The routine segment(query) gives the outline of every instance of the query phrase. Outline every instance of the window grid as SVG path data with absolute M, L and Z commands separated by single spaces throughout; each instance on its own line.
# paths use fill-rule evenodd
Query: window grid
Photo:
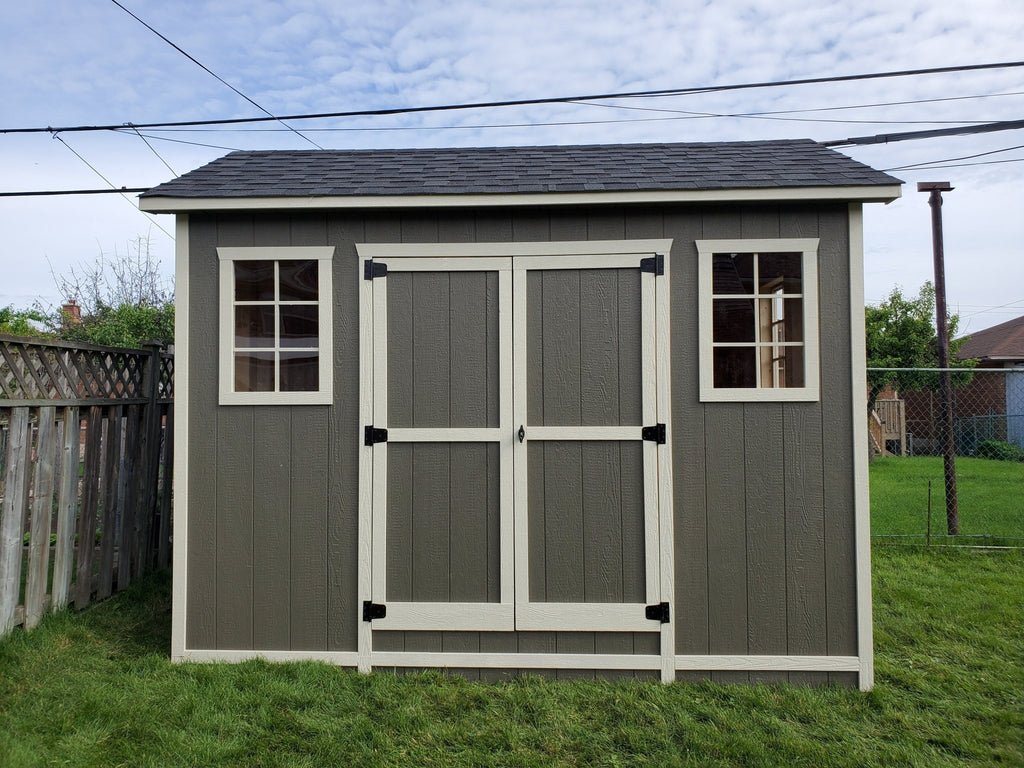
M 754 301 L 754 342 L 731 341 L 727 342 L 712 342 L 712 348 L 755 348 L 757 358 L 755 366 L 755 388 L 762 388 L 766 379 L 770 380 L 772 389 L 781 387 L 785 380 L 785 347 L 803 347 L 805 342 L 786 341 L 784 326 L 785 321 L 784 304 L 785 299 L 804 299 L 804 293 L 786 293 L 781 286 L 782 278 L 772 281 L 766 290 L 761 287 L 760 272 L 760 252 L 753 252 L 753 294 L 712 293 L 712 302 L 721 299 L 750 299 Z M 762 351 L 769 348 L 771 352 L 767 362 L 770 373 L 766 373 L 762 361 Z M 768 334 L 761 333 L 763 324 L 770 330 Z M 724 255 L 716 252 L 713 256 Z M 768 340 L 763 340 L 767 334 Z
M 274 371 L 273 381 L 274 385 L 273 390 L 264 390 L 268 392 L 281 392 L 281 352 L 319 352 L 319 340 L 317 346 L 282 346 L 280 337 L 281 325 L 281 307 L 308 306 L 320 307 L 320 300 L 281 300 L 281 283 L 280 272 L 281 260 L 273 260 L 274 274 L 274 298 L 269 300 L 232 300 L 232 317 L 238 307 L 253 306 L 272 307 L 274 312 L 273 319 L 274 338 L 272 346 L 237 346 L 237 334 L 232 334 L 236 341 L 232 347 L 232 359 L 239 353 L 273 353 Z

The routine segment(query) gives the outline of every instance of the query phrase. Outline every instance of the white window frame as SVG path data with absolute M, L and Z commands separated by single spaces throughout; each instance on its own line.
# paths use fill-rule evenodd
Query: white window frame
M 741 402 L 818 401 L 820 397 L 820 362 L 818 296 L 818 238 L 761 238 L 747 239 L 697 240 L 699 308 L 699 345 L 700 399 L 704 402 Z M 759 253 L 796 252 L 801 254 L 801 269 L 803 317 L 804 386 L 787 388 L 765 387 L 730 388 L 714 386 L 713 351 L 713 287 L 712 268 L 714 255 L 724 253 Z M 737 346 L 731 343 L 722 346 Z
M 279 246 L 275 247 L 218 247 L 219 273 L 219 404 L 224 405 L 280 405 L 329 404 L 333 403 L 332 271 L 335 246 Z M 243 260 L 281 261 L 298 260 L 314 260 L 318 262 L 318 335 L 319 389 L 315 391 L 283 391 L 239 392 L 234 390 L 234 262 Z M 275 388 L 278 383 L 275 365 Z

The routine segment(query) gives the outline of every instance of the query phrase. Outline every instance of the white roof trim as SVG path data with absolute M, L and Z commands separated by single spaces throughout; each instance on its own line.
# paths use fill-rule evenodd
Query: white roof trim
M 900 185 L 826 186 L 685 190 L 617 191 L 489 194 L 454 194 L 331 196 L 225 197 L 172 197 L 156 196 L 139 198 L 139 210 L 155 213 L 169 213 L 214 210 L 392 208 L 404 207 L 415 208 L 482 207 L 693 202 L 698 203 L 762 201 L 807 201 L 830 200 L 839 201 L 890 202 L 901 197 Z

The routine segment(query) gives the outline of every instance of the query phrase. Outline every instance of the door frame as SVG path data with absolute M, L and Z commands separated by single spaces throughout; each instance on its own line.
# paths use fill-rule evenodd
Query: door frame
M 671 436 L 669 274 L 671 239 L 641 240 L 483 243 L 356 243 L 360 283 L 360 441 L 365 425 L 387 424 L 386 385 L 382 399 L 374 382 L 387 381 L 387 360 L 376 338 L 387 330 L 385 291 L 374 291 L 373 264 L 390 260 L 402 263 L 402 269 L 499 271 L 499 393 L 501 477 L 501 602 L 465 605 L 478 612 L 483 604 L 492 615 L 482 627 L 476 618 L 460 619 L 462 604 L 442 603 L 400 608 L 399 614 L 423 624 L 422 629 L 470 630 L 659 631 L 624 616 L 620 604 L 603 604 L 609 614 L 602 624 L 588 624 L 602 604 L 529 603 L 525 552 L 519 544 L 526 532 L 524 487 L 519 489 L 521 471 L 512 480 L 513 452 L 520 449 L 525 463 L 525 446 L 514 439 L 513 424 L 505 425 L 505 412 L 525 416 L 525 371 L 518 362 L 525 359 L 525 290 L 513 290 L 513 274 L 520 268 L 524 279 L 527 269 L 570 269 L 639 267 L 641 258 L 657 264 L 657 279 L 642 279 L 642 327 L 651 324 L 654 338 L 644 338 L 643 362 L 651 361 L 654 379 L 644 375 L 643 422 L 664 424 L 665 444 L 644 443 L 644 474 L 653 473 L 653 482 L 644 482 L 645 537 L 648 601 L 668 604 L 668 620 L 660 623 L 660 656 L 614 654 L 534 654 L 502 653 L 458 654 L 373 651 L 372 622 L 363 620 L 364 606 L 386 591 L 381 558 L 386 536 L 383 514 L 374 515 L 374 506 L 386 503 L 386 444 L 361 445 L 359 464 L 358 667 L 367 672 L 375 665 L 626 669 L 660 669 L 663 682 L 674 679 L 674 586 Z M 508 627 L 509 611 L 522 604 L 528 609 Z M 550 438 L 564 428 L 544 427 Z M 614 427 L 607 437 L 634 428 Z M 447 612 L 443 618 L 428 618 L 442 608 Z M 386 630 L 386 617 L 376 627 Z M 511 323 L 503 313 L 512 312 Z

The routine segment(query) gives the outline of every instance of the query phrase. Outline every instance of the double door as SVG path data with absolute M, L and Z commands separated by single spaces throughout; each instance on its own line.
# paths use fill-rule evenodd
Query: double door
M 371 557 L 363 614 L 375 630 L 533 631 L 660 631 L 665 619 L 666 558 L 662 550 L 666 430 L 658 406 L 658 382 L 667 387 L 667 360 L 659 360 L 655 292 L 661 260 L 653 253 L 645 257 L 597 245 L 577 253 L 503 254 L 461 254 L 458 247 L 390 246 L 383 255 L 361 249 L 363 277 L 362 411 L 365 423 L 362 551 Z

